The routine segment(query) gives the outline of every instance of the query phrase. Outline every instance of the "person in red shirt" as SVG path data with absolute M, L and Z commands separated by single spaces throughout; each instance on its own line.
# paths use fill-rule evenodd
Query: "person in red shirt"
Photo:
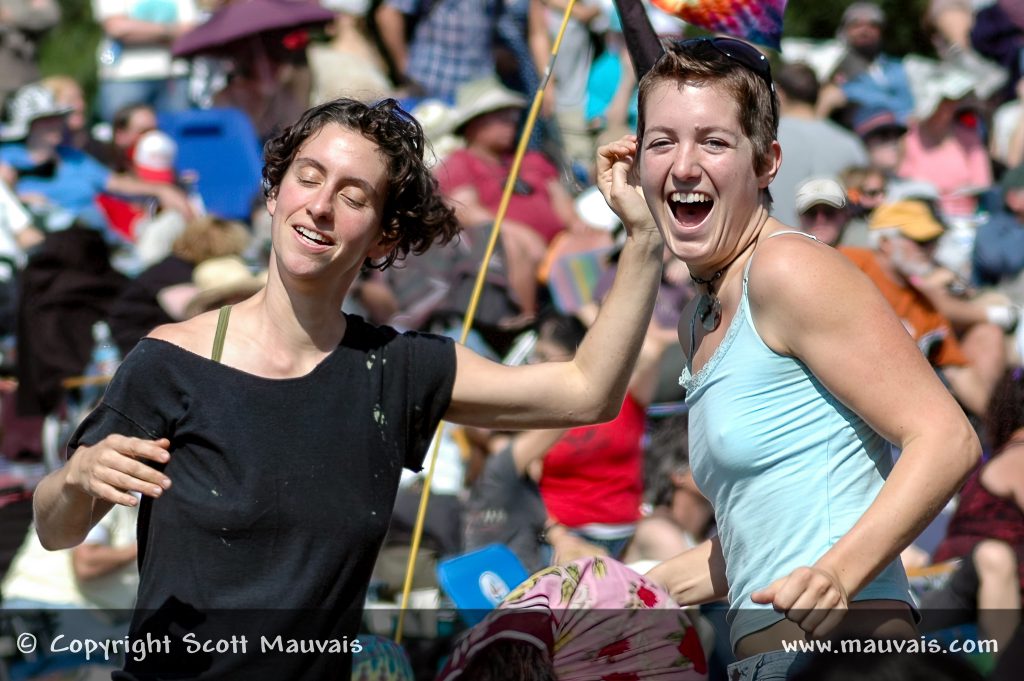
M 459 89 L 453 129 L 466 139 L 466 147 L 450 154 L 436 171 L 442 193 L 455 210 L 461 227 L 471 232 L 492 224 L 495 219 L 512 163 L 518 137 L 519 123 L 526 101 L 522 96 L 507 89 L 493 77 L 469 82 Z M 502 225 L 501 243 L 506 257 L 510 287 L 517 299 L 521 312 L 521 322 L 531 321 L 536 314 L 537 280 L 539 267 L 552 240 L 563 230 L 584 231 L 588 229 L 575 213 L 572 197 L 562 185 L 557 168 L 540 151 L 526 151 Z

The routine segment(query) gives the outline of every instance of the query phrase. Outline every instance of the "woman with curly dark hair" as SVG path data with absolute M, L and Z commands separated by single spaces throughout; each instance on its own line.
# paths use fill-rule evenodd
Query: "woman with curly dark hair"
M 444 338 L 374 326 L 341 311 L 342 301 L 365 264 L 381 267 L 455 237 L 456 223 L 424 161 L 424 137 L 419 124 L 389 99 L 374 105 L 339 99 L 314 108 L 267 145 L 264 183 L 273 243 L 266 288 L 238 304 L 153 330 L 126 358 L 100 404 L 71 438 L 69 463 L 39 484 L 35 498 L 37 532 L 47 548 L 75 546 L 113 504 L 135 505 L 140 494 L 139 548 L 140 586 L 130 641 L 172 636 L 171 650 L 129 656 L 121 678 L 346 678 L 371 571 L 388 526 L 402 467 L 419 470 L 439 420 L 503 429 L 567 427 L 612 418 L 618 411 L 651 313 L 661 270 L 662 242 L 648 211 L 625 210 L 622 217 L 630 232 L 620 260 L 618 281 L 572 361 L 513 367 L 493 363 Z M 609 145 L 601 157 L 603 191 L 613 205 L 631 207 L 621 145 Z

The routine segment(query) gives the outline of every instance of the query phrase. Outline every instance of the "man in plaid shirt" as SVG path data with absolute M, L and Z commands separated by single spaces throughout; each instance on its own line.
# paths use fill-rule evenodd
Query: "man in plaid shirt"
M 399 75 L 421 88 L 423 95 L 440 99 L 450 104 L 454 102 L 456 89 L 463 83 L 493 73 L 495 69 L 493 53 L 495 26 L 503 8 L 503 0 L 384 0 L 376 14 L 379 30 Z M 410 40 L 406 40 L 408 21 L 415 21 Z

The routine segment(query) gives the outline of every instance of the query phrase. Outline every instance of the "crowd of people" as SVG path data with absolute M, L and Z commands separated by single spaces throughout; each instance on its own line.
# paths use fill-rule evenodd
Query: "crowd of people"
M 627 49 L 629 33 L 611 0 L 576 2 L 510 195 L 504 189 L 566 5 L 560 0 L 473 2 L 466 0 L 93 0 L 93 17 L 101 29 L 94 100 L 70 76 L 39 74 L 36 46 L 60 18 L 57 2 L 0 3 L 0 103 L 0 332 L 3 453 L 8 466 L 44 460 L 46 477 L 33 479 L 35 522 L 7 540 L 13 555 L 0 588 L 4 609 L 136 610 L 123 617 L 47 621 L 47 626 L 137 638 L 190 627 L 209 638 L 234 630 L 348 641 L 368 635 L 363 606 L 398 607 L 428 457 L 438 454 L 413 587 L 441 606 L 458 606 L 431 568 L 497 543 L 509 548 L 530 580 L 485 588 L 498 609 L 443 651 L 372 647 L 404 659 L 394 678 L 491 679 L 660 678 L 817 679 L 837 672 L 812 656 L 782 651 L 783 642 L 808 637 L 903 639 L 966 630 L 999 645 L 962 671 L 1007 680 L 1020 660 L 1024 543 L 1024 15 L 1012 1 L 932 0 L 922 21 L 933 42 L 901 57 L 886 47 L 887 16 L 875 2 L 849 2 L 828 39 L 786 38 L 772 55 L 734 37 L 702 36 L 666 13 L 646 9 L 664 56 L 638 69 Z M 244 114 L 265 164 L 246 216 L 221 216 L 178 158 L 184 144 L 163 121 L 185 111 L 230 107 Z M 210 677 L 328 678 L 381 663 L 364 656 L 226 656 L 132 660 L 114 678 Z M 245 4 L 282 17 L 205 49 L 181 47 Z M 471 329 L 463 321 L 498 213 L 504 216 Z M 652 610 L 631 623 L 568 617 L 565 610 Z M 273 611 L 253 621 L 229 613 Z

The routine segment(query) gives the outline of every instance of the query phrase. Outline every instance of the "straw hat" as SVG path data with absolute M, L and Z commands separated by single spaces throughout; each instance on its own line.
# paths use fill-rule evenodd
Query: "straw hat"
M 236 256 L 224 256 L 203 261 L 196 266 L 193 272 L 192 282 L 168 287 L 160 291 L 157 297 L 161 306 L 172 319 L 180 320 L 190 318 L 204 312 L 252 295 L 265 286 L 267 274 L 263 272 L 257 275 L 252 274 L 245 262 Z
M 451 129 L 458 134 L 464 126 L 475 118 L 484 114 L 510 108 L 520 109 L 525 108 L 527 101 L 524 96 L 511 90 L 504 86 L 493 75 L 471 81 L 460 86 L 456 94 L 455 113 L 451 122 Z

